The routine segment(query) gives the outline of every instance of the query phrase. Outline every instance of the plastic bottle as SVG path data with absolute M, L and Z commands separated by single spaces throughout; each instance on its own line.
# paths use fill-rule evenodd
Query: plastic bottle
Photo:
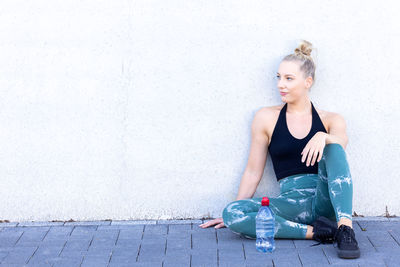
M 272 211 L 269 206 L 269 200 L 267 196 L 262 198 L 261 206 L 256 217 L 256 249 L 261 252 L 273 252 L 275 249 L 274 233 L 275 227 L 275 217 Z

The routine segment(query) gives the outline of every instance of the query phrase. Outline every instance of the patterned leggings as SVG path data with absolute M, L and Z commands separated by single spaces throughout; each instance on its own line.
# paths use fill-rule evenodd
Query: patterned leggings
M 322 158 L 318 163 L 318 174 L 298 174 L 289 176 L 279 180 L 280 188 L 280 195 L 276 197 L 269 197 L 270 201 L 270 207 L 275 215 L 275 238 L 305 239 L 307 228 L 318 216 L 324 216 L 332 220 L 338 221 L 342 218 L 347 218 L 352 220 L 352 203 L 353 187 L 352 180 L 345 152 L 342 146 L 336 143 L 332 143 L 325 146 Z M 256 238 L 255 222 L 255 218 L 261 205 L 261 201 L 262 197 L 239 200 L 229 203 L 223 211 L 223 220 L 225 225 L 233 232 L 252 239 Z

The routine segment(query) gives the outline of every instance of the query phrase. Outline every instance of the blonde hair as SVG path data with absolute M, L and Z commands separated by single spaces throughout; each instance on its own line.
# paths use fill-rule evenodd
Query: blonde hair
M 311 76 L 314 82 L 315 76 L 315 64 L 311 56 L 311 53 L 313 48 L 311 43 L 305 40 L 302 40 L 299 46 L 295 49 L 293 54 L 290 54 L 286 56 L 281 60 L 284 61 L 298 61 L 300 64 L 300 69 L 304 74 L 304 78 Z

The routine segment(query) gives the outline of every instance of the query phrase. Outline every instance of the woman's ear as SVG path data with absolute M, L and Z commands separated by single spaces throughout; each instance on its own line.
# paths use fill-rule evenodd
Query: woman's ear
M 308 89 L 310 89 L 313 82 L 312 77 L 310 76 L 308 76 L 305 81 L 306 87 Z

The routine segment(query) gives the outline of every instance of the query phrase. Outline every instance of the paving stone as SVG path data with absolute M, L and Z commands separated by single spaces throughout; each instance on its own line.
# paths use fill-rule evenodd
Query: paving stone
M 307 248 L 314 244 L 318 243 L 317 241 L 308 239 L 303 239 L 305 240 L 299 239 L 294 239 L 293 241 L 296 248 Z
M 377 251 L 360 249 L 360 257 L 356 259 L 343 259 L 338 257 L 336 248 L 330 247 L 332 248 L 324 248 L 325 255 L 327 256 L 328 260 L 331 265 L 344 265 L 349 264 L 357 266 L 357 264 L 363 266 L 363 264 L 367 263 L 374 264 L 377 266 L 384 266 L 384 262 L 381 254 L 376 252 Z
M 317 262 L 320 264 L 329 264 L 329 262 L 327 258 L 324 253 L 323 248 L 319 248 L 316 246 L 317 247 L 307 248 L 301 248 L 297 249 L 302 265 L 312 265 L 312 264 Z
M 377 221 L 381 222 L 379 221 L 385 222 L 389 221 L 389 218 L 388 217 L 376 216 L 369 216 L 367 217 L 353 217 L 352 220 L 357 222 L 358 221 Z
M 193 222 L 192 220 L 160 220 L 156 222 L 158 223 L 156 224 L 166 224 L 170 225 L 177 224 L 184 225 L 186 224 L 190 226 Z
M 73 225 L 84 226 L 91 226 L 106 225 L 110 225 L 111 223 L 111 221 L 77 221 L 75 222 L 65 222 L 64 225 L 67 226 Z
M 81 264 L 83 260 L 83 257 L 79 258 L 65 258 L 59 257 L 52 260 L 53 264 L 53 267 L 79 267 Z
M 190 249 L 191 249 L 191 238 L 189 237 L 190 238 L 178 239 L 172 239 L 168 238 L 166 244 L 167 250 Z
M 165 255 L 164 260 L 164 266 L 167 265 L 173 266 L 173 264 L 182 265 L 180 264 L 185 264 L 186 266 L 190 266 L 191 255 L 189 254 L 185 255 L 169 255 L 171 256 Z
M 157 221 L 149 220 L 139 220 L 135 221 L 113 221 L 112 220 L 111 225 L 146 225 L 157 224 Z
M 177 224 L 173 225 L 169 225 L 168 230 L 168 235 L 173 234 L 173 233 L 180 234 L 184 231 L 189 232 L 189 234 L 192 230 L 192 228 L 191 224 L 185 224 L 179 225 L 181 224 Z
M 215 253 L 199 254 L 196 253 L 191 255 L 191 266 L 217 266 L 217 253 L 215 250 Z
M 276 248 L 295 248 L 295 244 L 294 244 L 293 240 L 289 239 L 277 239 L 276 238 L 275 243 Z M 254 240 L 252 241 L 254 244 L 255 246 L 255 242 Z

